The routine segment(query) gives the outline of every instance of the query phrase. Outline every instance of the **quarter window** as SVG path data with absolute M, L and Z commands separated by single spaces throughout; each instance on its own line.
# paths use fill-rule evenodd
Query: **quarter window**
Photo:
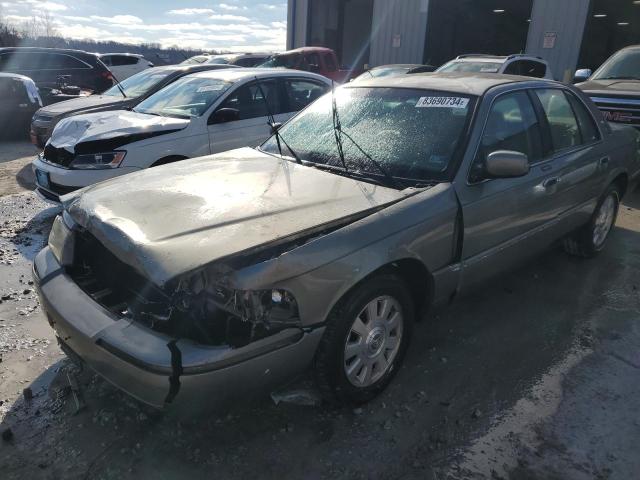
M 558 89 L 544 89 L 535 91 L 535 92 L 541 103 L 549 124 L 554 150 L 560 151 L 582 144 L 580 130 L 575 116 L 567 98 L 562 90 Z
M 233 108 L 239 110 L 239 119 L 243 120 L 261 117 L 266 117 L 270 111 L 274 115 L 281 113 L 281 103 L 279 98 L 277 86 L 275 81 L 272 80 L 268 81 L 261 81 L 259 87 L 257 83 L 242 86 L 230 95 L 220 108 Z M 267 103 L 269 106 L 269 110 L 267 108 Z
M 586 106 L 572 94 L 567 92 L 566 95 L 577 118 L 582 138 L 583 143 L 589 143 L 597 141 L 600 139 L 600 135 L 592 115 L 588 111 Z
M 541 129 L 531 101 L 525 92 L 517 92 L 499 97 L 492 106 L 487 122 L 476 161 L 472 169 L 471 180 L 476 181 L 483 179 L 484 166 L 487 156 L 496 151 L 503 150 L 514 151 L 526 154 L 530 163 L 534 163 L 542 159 L 542 142 Z
M 288 105 L 287 112 L 295 112 L 301 110 L 324 94 L 329 88 L 325 85 L 306 80 L 285 80 L 285 86 L 287 94 Z

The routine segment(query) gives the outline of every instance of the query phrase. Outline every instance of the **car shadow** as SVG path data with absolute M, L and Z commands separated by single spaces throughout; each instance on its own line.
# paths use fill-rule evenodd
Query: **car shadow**
M 19 186 L 27 190 L 35 190 L 36 187 L 35 182 L 35 175 L 32 167 L 30 163 L 21 168 L 19 172 L 16 175 L 16 180 Z
M 0 452 L 4 478 L 94 478 L 250 478 L 397 478 L 411 472 L 417 478 L 435 478 L 431 466 L 451 460 L 457 448 L 487 429 L 507 409 L 526 396 L 548 371 L 564 362 L 570 352 L 587 352 L 595 342 L 590 320 L 606 305 L 612 288 L 633 288 L 621 282 L 630 255 L 638 255 L 639 232 L 618 226 L 601 256 L 587 260 L 572 258 L 555 248 L 524 266 L 484 284 L 447 307 L 432 312 L 416 326 L 405 364 L 387 390 L 367 405 L 352 407 L 310 407 L 288 404 L 274 405 L 266 394 L 240 399 L 230 408 L 189 419 L 159 413 L 135 401 L 86 370 L 77 377 L 86 407 L 76 413 L 76 399 L 64 381 L 71 364 L 67 361 L 52 365 L 31 384 L 34 399 L 16 401 L 9 407 L 0 430 L 12 429 L 13 437 Z

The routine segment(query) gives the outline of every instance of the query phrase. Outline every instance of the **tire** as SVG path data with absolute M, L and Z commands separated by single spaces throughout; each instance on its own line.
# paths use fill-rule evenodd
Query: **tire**
M 411 336 L 415 308 L 407 285 L 400 277 L 390 274 L 381 274 L 366 281 L 348 293 L 335 307 L 327 320 L 326 328 L 314 360 L 314 374 L 316 383 L 325 401 L 332 403 L 360 404 L 370 400 L 383 391 L 395 375 L 402 363 Z
M 586 258 L 593 257 L 603 250 L 616 221 L 619 208 L 620 198 L 620 193 L 618 185 L 612 184 L 598 202 L 597 206 L 588 224 L 580 229 L 572 235 L 564 239 L 563 246 L 566 252 L 571 255 Z

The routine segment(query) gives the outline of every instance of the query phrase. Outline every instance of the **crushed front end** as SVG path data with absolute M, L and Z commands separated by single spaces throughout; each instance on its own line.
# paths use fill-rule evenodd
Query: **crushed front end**
M 171 405 L 181 405 L 191 409 L 208 408 L 250 390 L 273 386 L 308 368 L 324 329 L 303 329 L 300 325 L 296 301 L 292 294 L 282 289 L 235 290 L 228 283 L 212 281 L 210 272 L 202 270 L 159 287 L 150 282 L 110 252 L 88 231 L 80 227 L 66 213 L 56 219 L 48 246 L 37 257 L 34 264 L 34 276 L 47 317 L 65 351 L 71 352 L 111 383 L 145 403 L 161 408 Z

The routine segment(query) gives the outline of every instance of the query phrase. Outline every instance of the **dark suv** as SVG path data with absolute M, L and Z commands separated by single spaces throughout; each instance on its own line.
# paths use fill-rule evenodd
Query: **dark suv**
M 110 71 L 99 59 L 98 55 L 76 50 L 45 48 L 15 47 L 0 48 L 0 72 L 17 73 L 31 78 L 41 90 L 53 89 L 59 86 L 61 77 L 64 77 L 67 84 L 77 86 L 83 89 L 99 93 L 104 91 L 113 85 L 113 78 Z

